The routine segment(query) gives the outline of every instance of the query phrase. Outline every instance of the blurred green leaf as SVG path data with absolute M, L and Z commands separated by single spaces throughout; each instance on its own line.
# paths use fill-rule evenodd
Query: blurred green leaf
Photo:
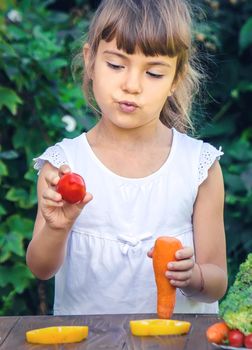
M 252 46 L 252 17 L 250 17 L 242 27 L 240 31 L 240 35 L 239 40 L 240 50 L 243 51 L 249 47 L 251 44 Z
M 8 174 L 8 170 L 6 166 L 3 161 L 0 160 L 0 176 L 7 176 Z
M 32 168 L 28 169 L 28 170 L 24 176 L 25 179 L 30 181 L 36 184 L 38 179 L 38 176 L 36 172 L 33 168 Z
M 8 35 L 10 39 L 19 40 L 27 39 L 28 35 L 23 29 L 15 25 L 9 25 L 8 28 Z
M 0 216 L 2 216 L 6 214 L 7 212 L 5 208 L 0 204 Z
M 2 58 L 9 57 L 7 58 L 12 57 L 18 57 L 17 53 L 16 52 L 12 46 L 7 42 L 1 38 L 0 43 L 0 50 Z
M 24 264 L 19 263 L 14 266 L 10 267 L 0 266 L 0 287 L 4 287 L 9 284 L 11 284 L 15 289 L 17 293 L 22 293 L 25 288 L 29 285 L 31 279 L 34 279 L 34 277 L 25 264 Z
M 33 227 L 33 221 L 28 219 L 24 219 L 17 214 L 9 217 L 5 222 L 0 225 L 0 262 L 4 262 L 10 258 L 14 254 L 21 257 L 25 257 L 24 243 L 24 239 L 31 239 Z
M 4 106 L 8 108 L 10 112 L 14 115 L 16 115 L 17 111 L 17 106 L 18 104 L 22 104 L 23 102 L 17 94 L 12 90 L 8 88 L 1 86 L 0 87 L 0 109 L 4 108 L 2 107 Z
M 237 197 L 227 192 L 226 193 L 225 200 L 227 204 L 233 205 L 237 203 L 238 199 Z
M 22 188 L 12 188 L 7 192 L 6 197 L 6 199 L 13 202 L 18 202 L 28 200 L 28 195 L 26 191 Z
M 11 215 L 6 221 L 6 224 L 12 232 L 22 235 L 22 237 L 30 239 L 32 237 L 32 233 L 34 224 L 34 221 L 33 220 L 22 217 L 18 214 L 13 214 L 15 215 Z
M 0 237 L 1 257 L 1 262 L 4 262 L 6 258 L 10 258 L 8 257 L 13 253 L 19 256 L 24 256 L 23 242 L 23 238 L 21 235 L 14 233 L 8 232 L 6 233 Z

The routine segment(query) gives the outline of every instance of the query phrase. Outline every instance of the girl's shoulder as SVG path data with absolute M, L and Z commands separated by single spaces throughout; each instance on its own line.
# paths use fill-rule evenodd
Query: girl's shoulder
M 86 134 L 85 132 L 73 138 L 63 138 L 61 141 L 56 143 L 55 146 L 61 147 L 64 150 L 69 150 L 74 149 L 74 150 L 80 146 L 81 144 L 83 147 L 84 142 L 86 138 Z
M 183 162 L 184 166 L 187 167 L 190 165 L 197 170 L 198 184 L 199 185 L 206 179 L 208 175 L 208 171 L 215 161 L 220 159 L 223 154 L 222 147 L 220 146 L 216 147 L 211 144 L 200 139 L 195 138 L 179 131 L 175 130 L 177 151 L 177 162 Z
M 178 141 L 180 145 L 184 147 L 186 146 L 192 149 L 200 148 L 202 145 L 204 141 L 195 137 L 191 136 L 187 134 L 177 130 L 178 129 L 173 128 L 174 135 L 175 137 Z
M 220 145 L 218 148 L 207 142 L 201 139 L 198 139 L 189 135 L 185 133 L 180 132 L 175 129 L 174 130 L 175 135 L 176 133 L 177 145 L 179 150 L 188 155 L 191 153 L 196 154 L 200 157 L 208 158 L 215 157 L 219 157 L 225 153 L 222 152 L 222 148 Z
M 45 162 L 48 162 L 57 168 L 65 164 L 72 166 L 72 159 L 78 157 L 81 151 L 83 154 L 83 147 L 85 144 L 85 133 L 83 133 L 78 136 L 73 138 L 65 138 L 53 145 L 47 148 L 42 154 L 37 157 L 33 159 L 34 163 L 34 170 L 35 168 L 39 173 Z

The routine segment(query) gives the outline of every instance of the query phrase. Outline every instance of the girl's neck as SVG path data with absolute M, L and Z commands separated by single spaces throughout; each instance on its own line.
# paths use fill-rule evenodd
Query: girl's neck
M 87 137 L 88 142 L 93 152 L 103 165 L 115 174 L 127 178 L 143 178 L 159 170 L 166 160 L 169 155 L 171 148 L 173 136 L 172 130 L 166 127 L 161 123 L 157 123 L 156 127 L 152 126 L 146 127 L 148 126 L 141 127 L 141 130 L 131 129 L 117 131 L 113 128 L 108 127 L 101 122 L 99 122 L 93 129 L 88 132 Z
M 88 139 L 93 143 L 104 144 L 109 145 L 113 147 L 121 148 L 125 150 L 136 150 L 136 148 L 146 147 L 146 146 L 150 147 L 159 145 L 168 144 L 171 142 L 172 134 L 170 130 L 159 121 L 154 123 L 149 124 L 138 128 L 130 129 L 123 129 L 106 123 L 102 118 L 93 129 L 88 132 Z

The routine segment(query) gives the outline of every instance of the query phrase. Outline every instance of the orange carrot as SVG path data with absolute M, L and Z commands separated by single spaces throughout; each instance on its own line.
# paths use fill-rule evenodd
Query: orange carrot
M 228 327 L 225 322 L 217 322 L 212 325 L 207 329 L 206 334 L 208 341 L 212 343 L 221 344 L 226 340 L 228 339 L 229 328 Z
M 165 275 L 165 273 L 167 270 L 167 264 L 171 261 L 176 261 L 175 255 L 176 251 L 182 248 L 182 244 L 178 239 L 171 237 L 167 237 L 163 236 L 165 237 L 160 237 L 156 240 L 153 253 L 153 265 L 155 277 L 157 288 L 157 313 L 159 318 L 169 319 L 172 315 L 174 309 L 176 298 L 176 287 L 172 286 L 169 281 Z

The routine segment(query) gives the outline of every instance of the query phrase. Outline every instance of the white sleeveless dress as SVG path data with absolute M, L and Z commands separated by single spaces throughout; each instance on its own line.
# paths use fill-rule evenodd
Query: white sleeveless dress
M 93 199 L 84 209 L 74 224 L 69 235 L 65 260 L 55 277 L 54 315 L 156 313 L 156 288 L 151 259 L 147 257 L 147 252 L 154 244 L 155 239 L 160 236 L 173 236 L 181 240 L 183 246 L 193 246 L 193 232 L 192 221 L 193 207 L 199 186 L 207 177 L 209 168 L 223 153 L 207 143 L 192 138 L 173 129 L 173 137 L 171 150 L 168 158 L 158 171 L 143 178 L 125 178 L 114 173 L 102 164 L 92 150 L 84 133 L 73 139 L 66 139 L 49 148 L 39 157 L 35 159 L 35 169 L 40 170 L 46 160 L 56 167 L 67 164 L 71 167 L 72 171 L 81 174 L 85 180 L 87 191 L 93 194 Z M 178 288 L 174 313 L 218 313 L 218 301 L 210 304 L 196 301 L 184 296 Z

